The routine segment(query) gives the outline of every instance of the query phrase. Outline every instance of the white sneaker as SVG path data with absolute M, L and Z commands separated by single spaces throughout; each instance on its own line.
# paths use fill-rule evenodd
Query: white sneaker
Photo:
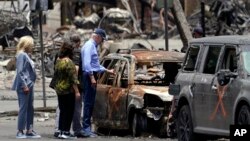
M 23 139 L 27 138 L 26 135 L 22 132 L 18 131 L 16 135 L 16 138 L 19 139 Z

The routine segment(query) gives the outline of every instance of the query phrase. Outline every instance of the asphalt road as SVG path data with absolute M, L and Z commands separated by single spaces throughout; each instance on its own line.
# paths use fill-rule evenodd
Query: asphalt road
M 130 134 L 125 131 L 107 131 L 107 130 L 102 132 L 98 132 L 99 136 L 96 138 L 79 138 L 75 140 L 94 141 L 177 141 L 177 139 L 164 138 L 160 138 L 152 134 L 148 133 L 144 133 L 141 137 L 133 138 Z M 42 138 L 38 139 L 20 139 L 23 141 L 28 140 L 26 141 L 35 140 L 45 141 L 52 140 L 60 140 L 53 137 L 55 119 L 53 114 L 49 114 L 50 116 L 45 122 L 41 115 L 45 114 L 44 113 L 40 113 L 40 115 L 35 117 L 34 122 L 34 130 L 42 136 Z M 4 117 L 0 118 L 0 140 L 5 141 L 14 141 L 18 140 L 15 137 L 17 130 L 16 131 L 17 125 L 17 117 L 15 116 L 6 116 L 8 117 Z M 229 141 L 229 139 L 219 139 L 217 140 L 213 140 L 216 141 Z
M 94 141 L 164 141 L 177 141 L 176 139 L 172 139 L 164 138 L 162 139 L 147 133 L 142 136 L 144 137 L 134 138 L 130 136 L 131 135 L 124 133 L 126 132 L 120 133 L 123 131 L 120 131 L 120 132 L 102 135 L 101 135 L 96 138 L 80 138 L 75 140 Z M 16 117 L 3 117 L 1 118 L 0 119 L 0 140 L 7 141 L 16 141 L 17 139 L 15 138 L 17 121 Z M 42 118 L 40 118 L 36 117 L 34 121 L 34 127 L 35 131 L 41 135 L 43 137 L 40 139 L 33 139 L 34 140 L 42 140 L 46 141 L 51 140 L 60 140 L 53 137 L 54 126 L 54 122 L 55 122 L 53 117 L 45 121 L 41 121 Z M 23 141 L 28 140 L 30 141 L 31 139 L 20 139 Z

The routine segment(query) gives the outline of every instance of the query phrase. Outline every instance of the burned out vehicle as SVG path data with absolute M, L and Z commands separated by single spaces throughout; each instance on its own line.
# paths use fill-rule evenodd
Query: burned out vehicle
M 250 40 L 249 36 L 217 36 L 215 37 L 210 37 L 195 39 L 190 42 L 187 52 L 185 60 L 176 78 L 175 84 L 169 86 L 169 92 L 171 95 L 175 95 L 176 114 L 177 132 L 178 140 L 181 141 L 206 140 L 200 137 L 211 137 L 211 135 L 222 136 L 229 136 L 230 132 L 230 125 L 236 124 L 241 125 L 250 124 L 250 54 Z M 198 134 L 206 134 L 210 136 L 201 136 Z
M 184 53 L 163 51 L 154 51 L 136 50 L 124 53 L 124 51 L 119 51 L 119 53 L 112 53 L 102 59 L 102 65 L 109 69 L 113 68 L 117 74 L 104 73 L 99 76 L 97 88 L 97 92 L 95 105 L 93 113 L 93 123 L 98 127 L 113 129 L 130 129 L 133 136 L 138 136 L 149 128 L 151 122 L 155 126 L 153 130 L 159 130 L 159 133 L 166 134 L 165 132 L 167 117 L 171 104 L 172 96 L 168 94 L 168 85 L 173 82 L 179 67 L 179 63 L 183 61 L 184 57 Z

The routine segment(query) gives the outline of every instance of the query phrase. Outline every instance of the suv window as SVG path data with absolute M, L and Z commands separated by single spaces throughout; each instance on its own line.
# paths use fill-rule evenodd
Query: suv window
M 250 73 L 250 52 L 249 51 L 245 49 L 245 50 L 242 54 L 244 65 L 245 70 L 249 73 Z
M 214 74 L 215 72 L 218 60 L 221 48 L 221 46 L 209 46 L 208 55 L 207 53 L 206 60 L 204 66 L 204 68 L 203 73 L 210 74 Z
M 195 70 L 195 66 L 197 61 L 198 54 L 200 49 L 200 46 L 198 45 L 191 45 L 187 53 L 188 54 L 185 64 L 184 62 L 183 70 L 188 71 L 193 71 Z
M 220 68 L 223 69 L 227 69 L 231 71 L 232 72 L 236 72 L 237 70 L 237 60 L 236 51 L 235 47 L 226 47 L 223 59 L 222 64 Z

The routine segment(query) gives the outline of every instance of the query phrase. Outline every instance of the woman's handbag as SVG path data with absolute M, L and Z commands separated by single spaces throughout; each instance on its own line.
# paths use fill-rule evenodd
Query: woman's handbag
M 55 89 L 56 82 L 56 78 L 55 74 L 52 78 L 52 79 L 49 85 L 50 88 Z
M 49 85 L 50 88 L 55 89 L 55 88 L 57 81 L 57 71 L 55 71 L 51 81 Z

